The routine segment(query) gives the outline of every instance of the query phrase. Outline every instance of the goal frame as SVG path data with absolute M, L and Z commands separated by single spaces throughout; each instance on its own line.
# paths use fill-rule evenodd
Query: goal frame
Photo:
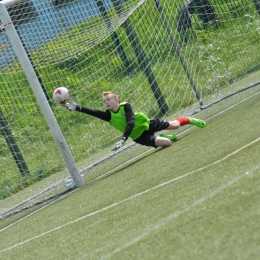
M 8 13 L 7 8 L 20 3 L 25 0 L 4 0 L 0 2 L 0 21 L 1 19 L 3 29 L 7 35 L 21 65 L 28 80 L 40 107 L 43 113 L 52 134 L 61 153 L 69 172 L 75 183 L 76 187 L 80 187 L 84 185 L 84 182 L 82 178 L 76 165 L 75 161 L 59 126 L 51 108 L 47 99 L 42 89 L 41 85 L 35 72 L 28 56 L 26 52 L 19 36 Z

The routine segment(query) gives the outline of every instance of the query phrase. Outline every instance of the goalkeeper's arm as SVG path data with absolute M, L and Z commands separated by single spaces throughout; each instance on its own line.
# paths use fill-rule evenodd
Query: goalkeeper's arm
M 111 120 L 111 114 L 109 110 L 103 111 L 98 110 L 85 107 L 76 104 L 71 98 L 70 101 L 63 106 L 67 107 L 70 111 L 76 111 L 84 113 L 91 115 L 108 122 Z M 127 102 L 124 108 L 127 123 L 126 128 L 120 141 L 116 143 L 115 147 L 111 151 L 115 151 L 123 146 L 131 133 L 134 127 L 135 121 L 134 113 L 130 104 L 128 103 Z
M 111 115 L 109 111 L 104 111 L 106 112 L 99 110 L 93 109 L 81 106 L 77 104 L 71 99 L 70 100 L 70 101 L 63 106 L 67 107 L 71 112 L 76 111 L 91 115 L 92 116 L 96 117 L 102 120 L 109 122 L 111 118 Z
M 131 106 L 132 105 L 128 103 L 127 102 L 124 106 L 125 115 L 127 124 L 125 130 L 123 134 L 123 138 L 124 136 L 126 141 L 127 140 L 133 129 L 135 124 L 135 119 L 134 112 Z
M 135 123 L 134 111 L 129 103 L 126 103 L 124 106 L 125 114 L 127 123 L 126 128 L 120 141 L 116 143 L 116 144 L 111 151 L 115 151 L 123 146 L 131 133 L 134 127 Z

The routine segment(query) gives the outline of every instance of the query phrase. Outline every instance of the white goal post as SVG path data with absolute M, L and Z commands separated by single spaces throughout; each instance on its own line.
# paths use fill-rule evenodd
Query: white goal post
M 83 113 L 72 112 L 52 100 L 53 92 L 57 87 L 64 86 L 70 90 L 72 99 L 81 106 L 105 111 L 101 92 L 112 91 L 117 93 L 121 102 L 129 102 L 135 112 L 141 112 L 152 118 L 171 120 L 177 117 L 194 116 L 207 121 L 206 111 L 211 111 L 210 107 L 224 98 L 255 84 L 260 84 L 258 77 L 251 80 L 251 76 L 260 71 L 260 13 L 255 0 L 150 0 L 0 0 L 0 172 L 0 201 L 21 192 L 32 191 L 32 196 L 38 193 L 35 187 L 55 187 L 55 193 L 68 192 L 64 180 L 72 175 L 77 186 L 83 185 L 82 174 L 86 185 L 98 175 L 96 169 L 89 170 L 91 165 L 99 165 L 103 158 L 114 158 L 115 153 L 110 151 L 123 134 L 104 121 Z M 133 156 L 133 151 L 140 149 L 138 145 L 124 152 L 122 161 L 127 160 L 125 155 Z
M 75 183 L 76 187 L 84 186 L 84 181 L 83 181 L 70 150 L 62 133 L 46 97 L 42 89 L 39 81 L 31 63 L 28 56 L 18 35 L 11 19 L 8 13 L 6 8 L 19 3 L 23 0 L 5 0 L 0 2 L 0 19 L 2 23 L 3 28 L 8 36 L 13 47 L 24 71 L 27 77 L 31 87 L 35 95 L 45 117 L 49 127 L 54 137 L 58 147 L 61 153 L 69 171 Z

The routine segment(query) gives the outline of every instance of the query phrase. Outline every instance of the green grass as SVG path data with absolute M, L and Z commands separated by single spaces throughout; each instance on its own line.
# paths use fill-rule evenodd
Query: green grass
M 167 149 L 151 149 L 137 145 L 89 171 L 85 176 L 85 186 L 49 203 L 43 209 L 26 211 L 1 221 L 0 225 L 1 229 L 0 254 L 1 259 L 155 259 L 250 259 L 255 260 L 259 258 L 260 250 L 259 216 L 260 212 L 259 203 L 259 180 L 260 166 L 259 162 L 260 148 L 259 122 L 260 92 L 256 88 L 235 96 L 201 112 L 197 117 L 207 120 L 207 127 L 202 129 L 185 127 L 172 132 L 177 133 L 179 140 Z M 14 200 L 18 194 L 9 198 Z
M 59 85 L 69 86 L 76 101 L 103 110 L 103 105 L 100 101 L 100 93 L 104 90 L 116 90 L 122 98 L 133 104 L 136 111 L 140 110 L 150 117 L 159 116 L 158 109 L 151 90 L 144 74 L 140 69 L 129 75 L 114 50 L 114 46 L 110 37 L 104 40 L 93 25 L 101 22 L 100 16 L 74 27 L 30 54 L 50 98 L 54 89 Z M 229 3 L 219 6 L 217 0 L 213 2 L 221 19 L 219 28 L 208 26 L 204 29 L 194 15 L 194 28 L 188 32 L 190 39 L 187 43 L 182 43 L 179 36 L 173 29 L 173 35 L 181 48 L 182 54 L 203 99 L 228 87 L 240 78 L 259 68 L 259 51 L 258 15 L 254 14 L 255 8 L 246 8 L 252 1 L 243 2 L 244 6 L 235 6 Z M 32 179 L 29 183 L 34 182 L 62 169 L 64 164 L 51 134 L 30 87 L 19 64 L 15 63 L 0 75 L 0 82 L 2 109 L 30 170 Z M 141 6 L 130 18 L 135 31 L 143 47 L 162 92 L 170 108 L 168 116 L 196 102 L 189 83 L 184 71 L 169 42 L 169 38 L 159 16 L 152 0 Z M 52 105 L 53 111 L 77 162 L 87 155 L 92 155 L 118 138 L 118 132 L 112 131 L 106 135 L 107 126 L 92 118 L 65 111 L 56 105 Z M 2 137 L 0 141 L 1 147 L 0 152 L 5 168 L 1 169 L 0 192 L 1 199 L 28 185 L 20 175 L 15 164 L 5 141 Z M 123 28 L 119 28 L 117 32 L 131 64 L 132 68 L 136 68 L 138 63 Z M 168 1 L 161 1 L 170 26 L 175 29 L 177 12 L 176 4 Z M 83 45 L 82 38 L 88 43 L 92 38 L 101 44 Z M 218 58 L 218 62 L 213 63 L 214 69 L 210 69 L 211 57 Z M 230 28 L 235 28 L 234 35 L 229 32 Z M 130 84 L 127 88 L 121 86 L 125 84 Z M 250 13 L 250 18 L 244 15 Z

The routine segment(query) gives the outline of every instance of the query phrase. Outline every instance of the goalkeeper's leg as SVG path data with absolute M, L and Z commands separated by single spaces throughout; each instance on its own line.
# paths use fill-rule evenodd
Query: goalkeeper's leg
M 159 135 L 160 136 L 156 136 L 155 141 L 155 146 L 158 147 L 168 147 L 172 145 L 172 141 L 168 138 L 164 137 L 162 137 Z
M 191 124 L 196 126 L 202 128 L 206 126 L 206 123 L 202 120 L 194 118 L 187 117 L 183 117 L 181 118 L 177 118 L 172 121 L 169 121 L 169 126 L 165 129 L 168 130 L 175 129 L 179 128 L 179 127 L 187 124 Z
M 170 140 L 172 141 L 170 142 L 174 142 L 177 141 L 177 137 L 174 135 L 173 135 L 159 134 L 160 137 L 164 137 Z

